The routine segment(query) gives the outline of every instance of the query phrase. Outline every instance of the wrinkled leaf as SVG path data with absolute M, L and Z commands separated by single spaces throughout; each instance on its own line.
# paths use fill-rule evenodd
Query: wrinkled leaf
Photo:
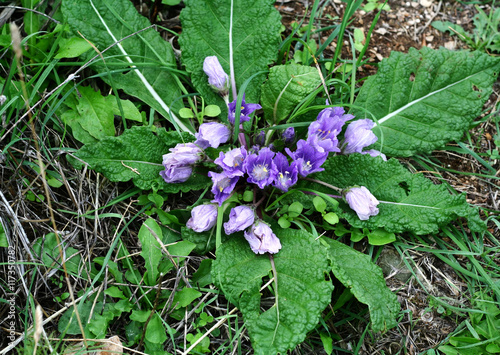
M 271 284 L 272 291 L 261 291 L 272 299 L 263 300 L 260 288 L 268 278 L 273 277 L 269 255 L 255 255 L 244 238 L 231 238 L 217 250 L 217 259 L 213 262 L 212 279 L 224 293 L 227 299 L 238 307 L 243 314 L 252 342 L 256 354 L 268 354 L 285 353 L 304 340 L 307 332 L 315 327 L 324 308 L 329 304 L 333 287 L 330 281 L 324 279 L 329 267 L 325 248 L 309 234 L 298 230 L 285 230 L 273 226 L 274 233 L 280 238 L 282 250 L 273 256 L 277 274 L 277 282 Z
M 329 245 L 328 251 L 333 273 L 338 280 L 347 287 L 360 302 L 369 306 L 371 322 L 373 331 L 385 331 L 398 325 L 396 318 L 400 309 L 400 305 L 395 294 L 390 291 L 386 285 L 382 270 L 378 266 L 374 264 L 369 256 L 359 252 L 350 247 L 329 238 L 322 239 Z
M 500 59 L 480 52 L 450 51 L 445 49 L 435 50 L 424 47 L 419 51 L 410 47 L 409 53 L 392 52 L 390 57 L 381 62 L 376 75 L 369 77 L 363 85 L 350 113 L 354 114 L 357 118 L 369 118 L 378 120 L 378 124 L 372 131 L 380 138 L 375 147 L 387 155 L 405 157 L 420 153 L 428 153 L 453 140 L 459 140 L 472 121 L 480 115 L 483 105 L 492 93 L 492 85 L 497 78 L 500 67 Z
M 431 181 L 420 174 L 412 174 L 395 159 L 385 162 L 381 159 L 355 153 L 348 155 L 341 155 L 330 158 L 323 165 L 325 171 L 313 175 L 315 179 L 340 188 L 345 188 L 357 185 L 366 187 L 381 202 L 378 206 L 379 214 L 364 221 L 359 220 L 356 214 L 344 201 L 340 201 L 338 213 L 340 217 L 346 218 L 353 227 L 373 229 L 382 228 L 389 232 L 399 233 L 406 231 L 411 231 L 421 235 L 438 231 L 439 226 L 444 225 L 459 217 L 468 217 L 470 228 L 479 231 L 484 227 L 484 223 L 480 220 L 477 209 L 470 207 L 466 201 L 466 194 L 452 195 L 444 185 L 434 185 Z M 322 192 L 331 194 L 336 192 L 325 186 L 308 181 L 299 183 L 299 185 Z
M 267 66 L 275 60 L 280 39 L 280 32 L 281 22 L 279 12 L 273 7 L 274 1 L 268 0 L 247 1 L 243 0 L 187 0 L 181 14 L 181 19 L 183 31 L 179 39 L 182 52 L 182 60 L 191 76 L 194 85 L 208 103 L 217 103 L 225 111 L 225 102 L 209 87 L 207 77 L 202 68 L 204 59 L 208 56 L 217 56 L 226 73 L 230 76 L 230 29 L 232 25 L 232 42 L 234 69 L 234 78 L 238 89 L 249 78 L 258 72 L 267 70 Z M 246 90 L 246 101 L 255 103 L 259 100 L 260 87 L 265 78 L 265 74 L 261 74 L 252 80 Z M 233 3 L 233 15 L 231 23 L 231 3 Z
M 302 100 L 313 91 L 321 84 L 321 80 L 316 68 L 293 64 L 281 65 L 272 67 L 267 81 L 262 87 L 262 97 L 261 101 L 264 111 L 264 115 L 268 122 L 278 123 L 289 116 L 289 115 L 297 105 Z
M 94 170 L 106 176 L 110 180 L 116 182 L 133 180 L 134 184 L 141 189 L 151 189 L 162 190 L 169 193 L 184 192 L 202 189 L 210 185 L 211 181 L 205 174 L 194 174 L 185 183 L 166 184 L 159 174 L 163 169 L 162 160 L 163 154 L 169 153 L 169 149 L 184 140 L 188 142 L 191 136 L 186 134 L 180 135 L 176 132 L 167 132 L 163 129 L 157 129 L 157 133 L 153 132 L 152 128 L 135 126 L 128 130 L 118 137 L 108 137 L 94 144 L 88 144 L 75 153 L 76 157 L 86 163 Z M 77 168 L 82 167 L 82 163 L 73 159 L 72 164 Z

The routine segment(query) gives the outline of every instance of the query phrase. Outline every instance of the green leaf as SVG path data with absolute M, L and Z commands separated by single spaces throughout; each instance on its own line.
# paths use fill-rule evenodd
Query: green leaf
M 94 143 L 106 137 L 115 135 L 114 118 L 113 109 L 107 102 L 106 98 L 100 94 L 100 91 L 95 91 L 90 87 L 79 87 L 78 91 L 78 95 L 74 94 L 74 100 L 76 100 L 76 110 L 71 110 L 65 111 L 62 115 L 63 121 L 71 127 L 74 137 L 81 142 L 85 144 Z
M 204 112 L 205 116 L 212 117 L 216 117 L 220 115 L 221 114 L 221 110 L 219 106 L 215 105 L 208 105 L 207 107 L 206 105 Z
M 182 308 L 186 307 L 190 304 L 197 298 L 201 297 L 202 293 L 192 288 L 188 287 L 184 287 L 181 291 L 175 293 L 174 300 L 173 298 L 173 303 L 174 305 L 178 304 L 178 307 L 182 307 Z
M 142 247 L 141 255 L 144 259 L 147 272 L 146 284 L 150 286 L 155 285 L 159 273 L 158 266 L 162 255 L 162 251 L 158 239 L 161 240 L 162 236 L 162 230 L 155 220 L 149 218 L 144 222 L 139 231 L 138 237 Z
M 57 59 L 68 58 L 72 58 L 77 57 L 86 52 L 92 48 L 91 44 L 82 38 L 78 37 L 73 37 L 65 41 L 63 45 L 59 49 L 54 58 Z
M 131 314 L 130 317 L 130 319 L 141 323 L 146 322 L 149 317 L 150 313 L 151 315 L 151 310 L 138 310 L 134 309 Z
M 340 201 L 338 214 L 342 217 L 347 219 L 353 227 L 361 228 L 365 227 L 372 230 L 382 228 L 389 232 L 398 233 L 410 231 L 420 234 L 437 232 L 440 226 L 448 223 L 458 217 L 468 217 L 470 227 L 479 232 L 484 226 L 480 220 L 477 209 L 470 207 L 466 201 L 466 194 L 454 195 L 450 194 L 445 185 L 434 185 L 431 181 L 420 174 L 412 174 L 395 159 L 391 159 L 385 162 L 380 158 L 355 153 L 348 155 L 340 155 L 330 158 L 323 165 L 325 171 L 313 175 L 315 179 L 340 188 L 348 188 L 356 185 L 364 186 L 381 202 L 378 206 L 379 214 L 364 221 L 359 220 L 356 214 L 344 201 Z M 299 184 L 327 194 L 335 192 L 324 185 L 308 182 L 299 182 Z
M 329 267 L 325 248 L 308 233 L 301 231 L 272 227 L 281 242 L 283 248 L 273 256 L 277 274 L 277 287 L 275 281 L 269 286 L 273 290 L 263 291 L 269 296 L 275 296 L 271 306 L 268 301 L 261 304 L 261 287 L 268 278 L 272 277 L 272 269 L 269 255 L 255 255 L 244 238 L 232 238 L 218 249 L 217 258 L 213 263 L 212 278 L 225 295 L 228 300 L 239 308 L 243 314 L 252 342 L 256 354 L 269 354 L 285 353 L 303 341 L 308 331 L 315 327 L 324 308 L 330 303 L 333 286 L 330 281 L 325 280 Z
M 279 224 L 281 228 L 286 229 L 290 227 L 291 226 L 291 222 L 289 221 L 287 217 L 283 216 L 281 216 L 278 220 L 278 224 Z
M 397 325 L 396 318 L 400 309 L 400 305 L 395 294 L 388 289 L 381 269 L 373 263 L 370 257 L 334 240 L 325 237 L 323 240 L 330 246 L 328 250 L 333 273 L 338 280 L 347 287 L 360 302 L 369 306 L 371 322 L 373 331 L 385 331 Z
M 323 198 L 322 198 L 319 196 L 315 196 L 313 199 L 313 204 L 317 212 L 323 213 L 325 211 L 326 207 L 326 203 Z
M 160 113 L 165 118 L 178 126 L 181 130 L 195 132 L 188 120 L 179 120 L 172 111 L 176 111 L 182 107 L 182 100 L 178 100 L 181 94 L 172 70 L 176 68 L 176 59 L 170 43 L 162 39 L 158 32 L 153 29 L 143 30 L 151 25 L 147 19 L 138 13 L 131 2 L 127 0 L 94 0 L 90 1 L 64 0 L 62 4 L 62 12 L 75 35 L 79 32 L 86 38 L 90 39 L 99 51 L 107 50 L 103 55 L 105 59 L 105 66 L 100 59 L 91 68 L 104 75 L 100 77 L 110 85 L 140 99 Z M 111 71 L 106 67 L 112 65 L 116 69 L 124 69 Z M 87 61 L 95 53 L 92 53 L 86 57 Z M 132 68 L 132 63 L 138 66 Z
M 194 285 L 197 287 L 204 287 L 212 283 L 211 273 L 212 259 L 206 259 L 202 260 L 196 272 L 192 275 L 191 279 L 192 285 Z
M 293 202 L 288 208 L 288 212 L 289 216 L 293 218 L 297 217 L 302 213 L 303 209 L 303 205 L 299 202 Z
M 163 344 L 167 339 L 166 330 L 161 319 L 159 315 L 155 312 L 152 317 L 147 326 L 145 334 L 145 337 L 149 342 L 157 344 Z
M 452 140 L 459 140 L 472 121 L 480 115 L 483 106 L 492 92 L 492 85 L 496 80 L 500 67 L 500 59 L 480 52 L 450 51 L 445 49 L 435 50 L 425 47 L 418 51 L 411 47 L 408 54 L 393 51 L 389 58 L 382 60 L 376 75 L 369 77 L 363 85 L 350 113 L 354 114 L 357 118 L 374 118 L 379 121 L 372 131 L 380 138 L 375 147 L 387 155 L 405 157 L 420 153 L 428 153 Z
M 143 119 L 141 114 L 135 105 L 129 100 L 125 100 L 119 99 L 126 119 L 142 123 Z M 113 114 L 121 117 L 122 113 L 120 111 L 115 95 L 108 95 L 106 98 L 108 104 L 112 105 Z
M 105 294 L 115 298 L 126 299 L 126 298 L 124 295 L 122 290 L 120 290 L 117 286 L 113 286 L 108 288 L 104 291 Z
M 136 186 L 142 189 L 151 189 L 162 190 L 169 193 L 184 192 L 202 189 L 210 185 L 212 181 L 204 174 L 194 174 L 185 183 L 167 184 L 159 174 L 164 168 L 162 164 L 162 155 L 169 153 L 169 148 L 173 147 L 184 139 L 187 143 L 191 136 L 184 133 L 181 137 L 177 132 L 167 132 L 162 128 L 157 130 L 157 134 L 153 133 L 152 128 L 135 126 L 126 131 L 119 137 L 108 137 L 94 144 L 87 144 L 75 153 L 76 157 L 84 161 L 94 170 L 104 175 L 110 180 L 115 182 L 132 180 Z M 73 165 L 77 168 L 81 167 L 81 163 L 72 159 Z
M 391 243 L 395 241 L 396 241 L 396 237 L 394 233 L 390 233 L 381 228 L 380 228 L 373 231 L 368 234 L 368 238 L 369 244 L 374 245 L 383 245 Z
M 208 79 L 202 68 L 204 59 L 208 56 L 217 56 L 226 73 L 230 76 L 230 36 L 231 34 L 234 69 L 234 77 L 238 90 L 245 81 L 258 72 L 267 70 L 268 65 L 275 60 L 280 39 L 280 30 L 281 24 L 279 12 L 274 8 L 274 0 L 256 0 L 251 2 L 243 0 L 185 0 L 185 6 L 180 15 L 183 30 L 179 39 L 182 52 L 182 58 L 187 70 L 191 74 L 191 78 L 194 85 L 208 103 L 217 104 L 224 111 L 226 106 L 221 97 L 212 90 L 208 83 Z M 253 78 L 246 89 L 246 102 L 258 103 L 260 94 L 260 87 L 265 78 L 265 73 Z
M 339 222 L 339 218 L 337 214 L 332 212 L 329 212 L 323 216 L 323 219 L 328 223 L 332 225 L 334 225 L 338 223 Z
M 278 123 L 287 118 L 301 101 L 321 84 L 321 80 L 317 69 L 310 67 L 294 64 L 282 65 L 272 67 L 267 81 L 262 87 L 262 98 L 261 100 L 264 111 L 265 117 L 269 122 Z

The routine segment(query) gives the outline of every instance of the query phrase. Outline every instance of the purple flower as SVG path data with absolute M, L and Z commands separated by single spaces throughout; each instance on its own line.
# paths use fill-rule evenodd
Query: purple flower
M 228 177 L 242 176 L 244 175 L 243 164 L 246 157 L 247 153 L 245 148 L 242 147 L 233 149 L 225 153 L 220 151 L 218 158 L 213 161 L 222 168 Z
M 345 132 L 345 146 L 343 152 L 345 154 L 356 153 L 361 153 L 362 149 L 376 142 L 378 140 L 377 136 L 370 130 L 374 127 L 375 123 L 369 119 L 360 119 L 349 124 Z
M 262 146 L 265 144 L 266 135 L 265 131 L 262 130 L 256 135 L 254 140 L 257 145 Z
M 386 158 L 385 154 L 384 154 L 377 150 L 371 149 L 369 150 L 360 152 L 362 153 L 360 154 L 368 154 L 373 157 L 375 157 L 379 156 L 385 161 L 387 161 L 387 156 Z
M 228 127 L 223 124 L 214 122 L 204 123 L 199 127 L 199 132 L 194 135 L 197 139 L 195 143 L 201 148 L 204 149 L 208 147 L 217 148 L 221 143 L 225 143 L 230 137 L 231 133 Z
M 235 186 L 239 179 L 239 176 L 231 177 L 227 176 L 225 172 L 219 173 L 212 172 L 208 172 L 208 176 L 212 177 L 213 185 L 211 190 L 215 197 L 212 201 L 218 203 L 220 207 L 224 201 L 230 196 Z
M 291 144 L 295 138 L 295 131 L 293 127 L 287 127 L 282 133 L 282 137 L 286 145 L 287 144 Z
M 212 228 L 215 224 L 217 220 L 217 216 L 218 212 L 217 210 L 217 206 L 212 204 L 203 204 L 205 205 L 200 205 L 192 209 L 191 213 L 191 217 L 186 224 L 187 227 L 197 232 L 203 232 L 208 230 Z
M 346 121 L 351 120 L 355 116 L 348 114 L 344 114 L 345 112 L 342 107 L 335 107 L 331 108 L 326 108 L 319 113 L 317 120 L 311 123 L 308 129 L 308 135 L 307 142 L 320 152 L 339 152 L 337 135 L 341 132 L 342 128 Z
M 224 224 L 224 230 L 227 235 L 246 229 L 254 223 L 255 215 L 253 209 L 247 206 L 237 206 L 231 210 L 229 217 L 229 221 Z
M 173 159 L 180 165 L 186 165 L 193 164 L 201 160 L 203 153 L 202 149 L 193 143 L 187 143 L 183 144 L 178 144 L 173 148 L 168 149 L 172 152 L 166 155 L 173 155 Z M 163 157 L 164 161 L 165 166 L 165 154 Z
M 246 121 L 249 121 L 250 119 L 249 115 L 256 110 L 261 108 L 261 105 L 257 104 L 248 103 L 248 105 L 245 101 L 245 97 L 243 97 L 240 114 L 240 124 Z M 235 100 L 227 105 L 229 110 L 228 115 L 228 119 L 230 123 L 234 125 L 235 123 L 236 101 L 238 100 Z
M 293 185 L 297 182 L 298 169 L 297 164 L 295 161 L 289 164 L 287 159 L 282 153 L 278 152 L 274 159 L 277 169 L 277 174 L 273 183 L 273 186 L 283 191 L 288 191 L 289 187 Z
M 273 160 L 275 153 L 271 151 L 272 150 L 266 147 L 260 150 L 257 154 L 249 154 L 245 160 L 244 168 L 249 176 L 247 180 L 248 182 L 257 184 L 261 189 L 273 182 L 276 175 L 276 166 Z
M 246 240 L 249 242 L 251 248 L 254 253 L 259 254 L 269 253 L 274 254 L 278 252 L 281 248 L 281 244 L 279 240 L 273 232 L 269 225 L 265 223 L 261 220 L 259 220 L 254 223 L 249 231 L 245 231 L 244 235 Z
M 286 148 L 285 149 L 289 156 L 296 162 L 298 169 L 299 174 L 304 177 L 312 173 L 321 171 L 325 170 L 321 166 L 326 160 L 328 156 L 328 152 L 320 152 L 314 148 L 314 147 L 303 140 L 299 140 L 297 143 L 297 149 L 295 152 L 291 152 L 290 149 Z
M 355 187 L 349 188 L 345 194 L 345 199 L 349 205 L 357 214 L 360 220 L 368 220 L 370 216 L 376 216 L 379 212 L 379 210 L 376 206 L 380 203 L 370 192 L 366 187 L 362 186 L 360 187 Z
M 167 165 L 163 164 L 165 165 L 165 170 L 160 171 L 160 175 L 164 180 L 165 182 L 170 183 L 179 183 L 184 182 L 189 179 L 192 173 L 192 167 L 189 165 L 174 165 L 176 164 Z M 169 155 L 171 154 L 166 154 Z
M 210 56 L 205 58 L 203 65 L 203 69 L 205 73 L 208 77 L 208 81 L 214 90 L 219 92 L 222 95 L 227 94 L 230 86 L 229 78 L 222 67 L 217 57 L 218 56 Z

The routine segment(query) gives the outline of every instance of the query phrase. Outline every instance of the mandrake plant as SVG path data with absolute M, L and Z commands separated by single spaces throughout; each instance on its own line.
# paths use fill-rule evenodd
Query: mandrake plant
M 396 235 L 432 233 L 458 219 L 476 233 L 486 229 L 477 209 L 467 203 L 464 196 L 407 169 L 398 159 L 428 153 L 462 137 L 489 97 L 500 68 L 500 61 L 481 52 L 411 49 L 408 54 L 394 52 L 380 63 L 377 73 L 365 79 L 357 89 L 346 94 L 344 88 L 356 86 L 355 70 L 340 77 L 336 71 L 337 62 L 317 61 L 322 53 L 311 53 L 313 66 L 294 64 L 285 59 L 277 61 L 287 42 L 280 38 L 281 19 L 272 1 L 209 0 L 187 0 L 181 13 L 180 62 L 189 77 L 190 88 L 181 77 L 173 48 L 149 24 L 127 0 L 62 0 L 62 12 L 72 34 L 80 33 L 102 53 L 97 59 L 84 45 L 79 55 L 101 79 L 115 89 L 114 95 L 105 96 L 82 84 L 63 88 L 64 101 L 58 109 L 64 124 L 83 146 L 66 155 L 75 168 L 87 166 L 114 182 L 131 182 L 157 204 L 138 233 L 146 272 L 143 276 L 132 273 L 125 277 L 156 287 L 176 262 L 171 256 L 216 253 L 210 269 L 212 283 L 242 313 L 255 354 L 283 354 L 299 345 L 317 325 L 327 305 L 337 302 L 332 297 L 334 279 L 343 284 L 356 299 L 368 306 L 372 330 L 380 333 L 396 326 L 400 307 L 396 295 L 387 288 L 381 269 L 369 257 L 338 240 L 347 234 L 355 242 L 367 236 L 369 244 L 382 245 L 394 242 Z M 149 296 L 147 311 L 137 309 L 126 286 L 119 286 L 106 293 L 113 301 L 104 301 L 84 292 L 79 311 L 87 321 L 95 304 L 105 311 L 82 329 L 88 339 L 104 337 L 110 323 L 119 316 L 128 321 L 128 344 L 143 346 L 146 353 L 163 353 L 171 331 L 161 311 L 170 295 Z M 164 210 L 161 206 L 169 194 L 196 193 L 188 208 Z M 116 247 L 125 255 L 120 238 L 116 238 L 106 256 L 94 261 L 120 279 L 119 265 L 109 260 Z M 118 89 L 151 107 L 161 119 L 147 118 L 129 101 L 119 99 Z M 59 331 L 80 334 L 69 309 L 59 322 Z M 123 132 L 117 136 L 113 116 L 124 116 Z M 180 234 L 182 241 L 167 248 L 172 229 Z M 186 285 L 178 302 L 197 295 Z M 77 274 L 81 260 L 72 260 L 71 269 Z M 96 283 L 102 273 L 87 274 Z M 199 336 L 187 352 L 203 341 Z M 208 347 L 198 347 L 197 351 L 208 352 Z

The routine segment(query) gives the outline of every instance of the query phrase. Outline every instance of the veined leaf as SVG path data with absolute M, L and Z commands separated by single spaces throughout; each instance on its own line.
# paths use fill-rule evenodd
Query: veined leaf
M 226 73 L 234 78 L 238 89 L 249 78 L 260 71 L 267 70 L 267 66 L 275 60 L 280 39 L 279 33 L 281 24 L 279 12 L 273 7 L 274 1 L 268 0 L 247 1 L 243 0 L 185 0 L 186 7 L 181 11 L 181 18 L 183 30 L 179 40 L 182 51 L 182 58 L 187 70 L 191 75 L 192 81 L 196 88 L 209 103 L 217 103 L 221 108 L 226 109 L 224 101 L 208 86 L 208 79 L 202 69 L 204 59 L 208 56 L 217 56 Z M 266 75 L 259 75 L 252 80 L 246 90 L 246 102 L 256 103 L 259 101 L 260 87 Z
M 133 180 L 134 184 L 141 189 L 149 189 L 162 190 L 169 193 L 184 192 L 202 189 L 210 185 L 211 181 L 206 175 L 193 173 L 190 179 L 183 183 L 167 184 L 159 174 L 163 170 L 162 159 L 163 154 L 169 153 L 169 149 L 184 141 L 188 143 L 192 136 L 186 133 L 181 136 L 176 131 L 167 132 L 162 128 L 155 134 L 150 127 L 143 127 L 135 126 L 128 130 L 118 137 L 107 137 L 94 144 L 87 144 L 75 153 L 76 157 L 88 164 L 94 170 L 102 174 L 113 182 Z M 73 159 L 72 164 L 78 168 L 83 164 Z
M 400 309 L 400 305 L 397 300 L 397 296 L 387 288 L 382 271 L 378 266 L 374 264 L 369 256 L 359 252 L 350 247 L 329 238 L 323 239 L 329 246 L 328 251 L 333 273 L 338 280 L 351 291 L 354 296 L 361 302 L 369 306 L 371 322 L 373 331 L 385 331 L 397 325 L 396 318 Z
M 264 111 L 265 116 L 268 122 L 278 123 L 287 117 L 293 110 L 297 104 L 321 84 L 321 80 L 316 68 L 293 64 L 281 65 L 272 67 L 267 81 L 262 88 L 262 97 L 261 101 Z
M 387 155 L 405 157 L 420 153 L 428 153 L 452 140 L 459 140 L 474 118 L 478 117 L 484 104 L 492 92 L 492 86 L 498 75 L 500 68 L 500 60 L 481 52 L 451 51 L 445 49 L 435 50 L 424 47 L 419 51 L 411 47 L 408 54 L 393 51 L 390 57 L 381 62 L 377 74 L 368 78 L 363 85 L 351 111 L 358 118 L 378 119 L 378 124 L 373 130 L 378 137 L 377 148 Z
M 181 131 L 195 132 L 189 121 L 177 118 L 174 112 L 182 107 L 180 99 L 175 105 L 174 101 L 182 95 L 171 70 L 176 68 L 176 60 L 170 44 L 161 38 L 159 34 L 153 29 L 137 33 L 150 25 L 149 21 L 137 13 L 132 3 L 127 0 L 90 0 L 86 1 L 72 0 L 64 0 L 62 4 L 62 10 L 69 24 L 75 35 L 79 32 L 86 38 L 92 41 L 98 50 L 102 51 L 115 44 L 103 54 L 106 64 L 119 63 L 123 65 L 124 72 L 116 71 L 110 72 L 108 68 L 101 63 L 91 66 L 100 73 L 106 73 L 101 77 L 109 84 L 145 102 L 178 127 Z
M 470 207 L 466 201 L 465 194 L 451 195 L 444 185 L 434 185 L 431 181 L 420 174 L 412 174 L 395 159 L 384 162 L 382 159 L 356 153 L 348 155 L 341 155 L 330 158 L 323 165 L 325 171 L 315 174 L 313 178 L 326 183 L 341 188 L 348 188 L 356 185 L 364 186 L 381 202 L 378 206 L 379 214 L 364 221 L 359 220 L 356 214 L 344 201 L 340 201 L 339 208 L 339 216 L 347 219 L 352 226 L 359 228 L 365 227 L 371 229 L 383 228 L 387 231 L 397 233 L 408 231 L 412 231 L 418 234 L 424 234 L 438 231 L 439 226 L 446 224 L 458 217 L 467 217 L 471 229 L 478 231 L 484 229 L 484 223 L 480 220 L 477 209 Z M 298 185 L 326 193 L 336 193 L 331 189 L 323 185 L 308 181 L 302 181 Z
M 159 243 L 157 239 L 162 240 L 162 232 L 160 227 L 154 219 L 150 218 L 144 222 L 139 231 L 138 236 L 142 248 L 141 255 L 145 261 L 145 267 L 148 273 L 147 272 L 146 284 L 150 286 L 155 285 L 159 273 L 158 268 L 160 260 L 162 256 L 162 251 Z
M 269 255 L 255 255 L 244 238 L 233 238 L 222 244 L 213 263 L 212 278 L 224 293 L 228 300 L 237 306 L 243 314 L 252 342 L 256 354 L 269 354 L 284 353 L 303 341 L 308 331 L 315 327 L 324 308 L 330 303 L 333 286 L 330 281 L 325 281 L 325 276 L 329 267 L 325 248 L 309 234 L 298 230 L 284 230 L 277 227 L 272 228 L 282 243 L 282 249 L 273 256 L 276 269 L 276 280 L 271 284 L 273 301 L 262 301 L 260 289 L 267 277 L 273 278 L 272 269 Z M 262 312 L 261 307 L 268 309 Z

